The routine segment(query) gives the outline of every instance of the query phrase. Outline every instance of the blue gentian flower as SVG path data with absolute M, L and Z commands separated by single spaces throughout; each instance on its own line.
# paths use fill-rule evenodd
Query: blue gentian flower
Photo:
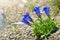
M 47 6 L 42 9 L 45 11 L 46 15 L 48 15 L 49 17 L 50 13 L 50 8 L 51 7 Z
M 24 16 L 26 20 L 31 21 L 32 21 L 32 19 L 27 11 L 25 14 L 26 15 L 22 15 Z
M 36 12 L 37 16 L 40 16 L 40 6 L 36 6 L 33 10 L 33 12 Z
M 24 17 L 21 22 L 26 23 L 24 24 L 30 25 L 30 24 Z
M 24 18 L 22 20 L 23 23 L 30 25 L 29 21 L 32 22 L 32 18 L 30 16 L 28 12 L 26 12 L 24 16 L 23 14 Z

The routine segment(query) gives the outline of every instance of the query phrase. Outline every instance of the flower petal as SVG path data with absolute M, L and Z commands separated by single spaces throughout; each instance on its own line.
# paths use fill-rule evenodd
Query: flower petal
M 23 23 L 30 25 L 29 21 L 32 22 L 32 18 L 30 16 L 28 12 L 26 12 L 24 16 L 23 14 L 24 18 L 22 20 Z
M 26 20 L 31 21 L 32 21 L 32 19 L 27 11 L 24 16 Z
M 30 25 L 30 24 L 24 17 L 21 22 L 26 23 L 24 24 Z
M 44 7 L 43 9 L 47 15 L 50 15 L 50 7 L 48 6 Z
M 36 6 L 33 10 L 33 12 L 36 12 L 37 16 L 40 16 L 40 6 Z

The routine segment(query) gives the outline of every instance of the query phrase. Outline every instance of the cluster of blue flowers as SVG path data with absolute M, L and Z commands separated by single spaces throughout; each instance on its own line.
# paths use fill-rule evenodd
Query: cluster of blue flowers
M 25 15 L 22 16 L 24 16 L 21 22 L 22 22 L 28 25 L 32 25 L 29 23 L 33 21 L 29 14 L 29 12 L 26 12 Z M 40 10 L 40 6 L 36 6 L 33 10 L 33 12 L 34 12 L 38 15 L 36 16 L 41 16 Z M 43 8 L 43 10 L 46 14 L 48 17 L 50 14 L 50 8 L 51 7 L 47 6 Z

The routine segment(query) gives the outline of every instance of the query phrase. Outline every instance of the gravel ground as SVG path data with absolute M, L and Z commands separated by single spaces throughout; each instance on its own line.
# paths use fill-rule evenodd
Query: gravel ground
M 32 35 L 32 31 L 31 33 L 32 29 L 30 26 L 26 25 L 18 25 L 18 26 L 16 25 L 13 27 L 17 26 L 19 28 L 15 31 L 14 32 L 11 25 L 9 26 L 0 32 L 0 40 L 35 40 L 37 38 L 33 36 L 35 35 Z M 48 38 L 42 39 L 45 40 L 60 40 L 60 29 L 59 29 L 54 33 L 52 33 Z

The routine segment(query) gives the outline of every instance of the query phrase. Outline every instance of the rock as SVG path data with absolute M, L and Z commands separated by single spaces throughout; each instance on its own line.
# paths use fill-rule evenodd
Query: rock
M 18 5 L 18 9 L 23 9 L 25 5 L 26 4 L 21 3 Z
M 58 36 L 57 36 L 55 40 L 60 40 L 60 35 Z
M 13 39 L 17 38 L 17 36 L 15 35 L 11 35 L 10 38 Z
M 27 3 L 27 0 L 22 0 L 23 3 Z
M 8 38 L 4 39 L 7 40 L 11 40 Z
M 6 17 L 3 13 L 4 12 L 0 11 L 0 30 L 1 30 L 7 26 L 7 22 Z

